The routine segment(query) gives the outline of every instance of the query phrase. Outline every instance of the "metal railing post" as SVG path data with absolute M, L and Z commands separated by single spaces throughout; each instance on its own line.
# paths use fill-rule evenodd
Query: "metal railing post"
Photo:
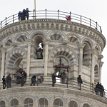
M 91 18 L 90 20 L 90 28 L 91 26 Z
M 96 21 L 96 28 L 95 29 L 97 30 L 98 25 Z
M 59 19 L 59 9 L 58 11 L 58 21 Z
M 35 19 L 35 9 L 33 9 L 33 19 Z
M 70 18 L 71 16 L 71 11 L 70 13 Z
M 80 14 L 80 24 L 82 24 L 82 16 Z
M 13 24 L 14 22 L 14 14 L 13 16 Z
M 100 25 L 100 31 L 102 34 L 102 30 Z
M 47 9 L 45 9 L 45 18 L 47 18 Z
M 5 17 L 5 25 L 7 25 L 7 17 Z

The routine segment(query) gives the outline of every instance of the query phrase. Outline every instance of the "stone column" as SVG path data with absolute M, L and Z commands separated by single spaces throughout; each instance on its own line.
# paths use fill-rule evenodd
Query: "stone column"
M 83 47 L 81 45 L 79 53 L 79 75 L 83 74 L 82 73 L 83 60 Z
M 36 99 L 33 104 L 33 107 L 38 107 L 38 103 L 37 99 Z
M 50 84 L 51 82 L 51 78 L 48 74 L 48 43 L 46 43 L 45 46 L 45 51 L 44 64 L 44 84 Z
M 3 48 L 1 49 L 2 53 L 2 57 L 1 66 L 1 80 L 4 74 L 5 76 L 5 49 Z
M 103 57 L 103 55 L 99 55 L 99 59 L 98 57 L 99 61 L 98 60 L 99 64 L 99 69 L 98 74 L 99 72 L 98 76 L 99 74 L 99 81 L 101 84 L 101 71 L 103 64 L 103 62 L 101 61 Z
M 29 42 L 27 52 L 27 75 L 29 78 L 30 68 L 30 58 L 31 48 L 31 44 Z
M 94 74 L 95 70 L 94 72 L 95 62 L 95 50 L 93 48 L 92 53 L 92 59 L 91 72 L 91 79 L 90 80 L 92 81 L 90 81 L 93 85 L 94 83 Z
M 47 68 L 48 64 L 48 43 L 46 43 L 45 46 L 45 51 L 44 64 L 44 74 L 45 78 L 47 76 L 47 72 L 48 66 Z

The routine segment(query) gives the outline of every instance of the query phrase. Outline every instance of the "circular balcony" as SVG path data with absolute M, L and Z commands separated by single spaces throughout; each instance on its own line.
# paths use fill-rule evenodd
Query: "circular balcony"
M 67 16 L 70 16 L 71 20 L 71 21 L 68 22 L 72 23 L 70 22 L 75 22 L 80 24 L 85 25 L 94 29 L 100 32 L 101 34 L 102 32 L 102 30 L 100 25 L 97 25 L 99 24 L 95 21 L 91 19 L 81 15 L 76 14 L 69 12 L 65 12 L 58 10 L 59 11 L 55 11 L 44 9 L 46 10 L 37 10 L 36 12 L 34 11 L 29 11 L 29 20 L 42 19 L 52 19 L 63 20 L 67 20 Z M 2 21 L 0 23 L 0 29 L 8 25 L 19 21 L 18 18 L 18 14 L 14 14 L 14 15 L 7 17 Z

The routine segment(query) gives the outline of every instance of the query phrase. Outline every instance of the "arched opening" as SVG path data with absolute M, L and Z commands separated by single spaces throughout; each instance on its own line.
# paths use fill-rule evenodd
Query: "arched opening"
M 41 98 L 40 97 L 38 106 L 41 107 L 48 107 L 48 100 L 45 98 Z
M 50 38 L 51 40 L 55 40 L 62 41 L 63 40 L 62 36 L 59 34 L 54 34 L 53 35 L 52 34 Z
M 5 102 L 4 101 L 0 101 L 0 107 L 5 107 Z
M 11 105 L 11 107 L 18 107 L 19 103 L 17 99 L 12 99 L 10 103 Z
M 84 43 L 83 52 L 83 65 L 89 67 L 91 64 L 91 58 L 92 60 L 91 54 L 92 52 L 90 44 L 87 42 Z
M 34 46 L 35 44 L 34 49 L 34 57 L 37 59 L 43 59 L 43 47 L 44 49 L 43 44 L 43 38 L 40 36 L 38 36 L 34 38 Z
M 12 44 L 12 40 L 9 39 L 6 43 L 6 44 L 4 45 L 9 46 Z
M 98 65 L 95 65 L 94 70 L 94 82 L 96 85 L 98 81 L 99 83 L 99 76 L 98 69 Z
M 53 107 L 63 107 L 63 101 L 62 100 L 58 98 L 59 99 L 55 99 L 53 105 Z
M 22 35 L 18 37 L 17 40 L 19 42 L 23 42 L 27 40 L 27 37 L 24 35 Z
M 70 101 L 68 107 L 78 107 L 78 104 L 74 101 Z
M 9 66 L 8 67 L 12 69 L 17 69 L 21 67 L 22 69 L 23 66 L 21 62 L 23 60 L 23 56 L 19 53 L 16 53 L 12 55 L 9 60 Z
M 84 104 L 83 107 L 90 107 L 89 104 Z
M 67 80 L 68 76 L 69 71 L 68 73 L 69 66 L 68 62 L 66 58 L 62 56 L 59 56 L 55 58 L 55 64 L 54 69 L 55 67 L 55 72 L 54 73 L 56 77 L 55 76 L 56 83 L 61 83 L 64 84 L 69 82 Z
M 33 100 L 30 98 L 26 98 L 24 101 L 24 107 L 33 107 Z
M 26 80 L 25 76 L 27 75 L 25 71 L 24 70 L 23 65 L 24 67 L 23 59 L 23 55 L 22 57 L 21 53 L 14 53 L 10 58 L 8 63 L 8 67 L 7 74 L 10 74 L 12 78 L 12 80 L 15 80 L 17 84 L 18 83 L 22 83 L 17 81 L 21 81 L 21 77 L 24 73 L 25 74 L 24 77 L 25 81 L 24 79 L 24 84 Z M 20 79 L 16 77 L 20 74 Z M 21 69 L 21 70 L 20 71 L 20 69 Z

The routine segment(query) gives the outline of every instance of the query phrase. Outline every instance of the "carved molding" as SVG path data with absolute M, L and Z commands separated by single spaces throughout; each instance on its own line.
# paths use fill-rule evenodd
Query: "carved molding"
M 80 24 L 74 22 L 70 23 L 69 23 L 66 21 L 61 20 L 49 19 L 38 19 L 36 20 L 32 20 L 19 22 L 12 24 L 8 25 L 0 30 L 0 40 L 4 40 L 3 39 L 11 34 L 12 34 L 28 30 L 59 30 L 68 32 L 72 32 L 71 31 L 76 33 L 81 34 L 84 36 L 86 36 L 94 40 L 101 46 L 102 49 L 102 51 L 105 46 L 105 42 L 106 42 L 105 38 L 101 33 L 94 29 L 90 27 Z

